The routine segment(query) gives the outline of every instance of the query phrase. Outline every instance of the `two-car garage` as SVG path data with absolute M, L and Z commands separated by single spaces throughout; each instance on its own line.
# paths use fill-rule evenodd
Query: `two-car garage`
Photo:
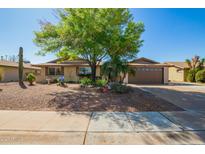
M 129 63 L 129 67 L 133 69 L 131 70 L 134 70 L 135 74 L 128 74 L 126 79 L 126 83 L 135 84 L 163 84 L 168 82 L 168 68 L 170 66 L 166 64 L 162 64 L 158 62 L 142 57 L 142 58 L 137 59 Z
M 135 70 L 135 74 L 133 75 L 134 74 L 129 74 L 128 77 L 128 83 L 135 84 L 163 84 L 164 82 L 164 77 L 163 72 L 164 74 L 163 68 L 132 68 Z

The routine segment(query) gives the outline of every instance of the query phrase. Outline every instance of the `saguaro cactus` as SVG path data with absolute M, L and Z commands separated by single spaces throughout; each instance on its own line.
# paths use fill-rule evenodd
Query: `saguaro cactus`
M 22 85 L 23 85 L 23 49 L 21 46 L 19 49 L 19 65 L 18 69 L 19 73 L 19 84 Z

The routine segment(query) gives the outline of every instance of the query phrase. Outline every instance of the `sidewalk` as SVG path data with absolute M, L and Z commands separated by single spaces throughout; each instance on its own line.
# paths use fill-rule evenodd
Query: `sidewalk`
M 4 111 L 0 110 L 0 144 L 205 144 L 205 112 L 196 113 L 184 111 L 180 112 L 136 112 L 132 113 L 116 112 L 71 112 L 25 111 Z

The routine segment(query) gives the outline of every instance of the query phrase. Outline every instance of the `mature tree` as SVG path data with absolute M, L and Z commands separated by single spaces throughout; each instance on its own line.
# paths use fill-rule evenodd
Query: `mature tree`
M 143 42 L 140 38 L 141 35 L 144 30 L 144 26 L 142 22 L 135 23 L 129 9 L 62 9 L 57 11 L 57 16 L 59 17 L 59 21 L 56 25 L 48 22 L 41 22 L 41 30 L 35 33 L 35 37 L 34 41 L 41 49 L 40 54 L 44 55 L 51 52 L 57 52 L 58 56 L 64 59 L 72 58 L 77 56 L 87 61 L 91 68 L 92 72 L 92 78 L 95 82 L 96 74 L 96 66 L 103 60 L 110 56 L 112 57 L 117 55 L 121 56 L 125 58 L 132 58 L 138 53 L 139 49 Z
M 186 58 L 186 63 L 187 63 L 190 69 L 197 69 L 195 68 L 202 69 L 204 66 L 205 62 L 205 58 L 200 59 L 200 56 L 196 56 L 198 55 L 194 56 L 191 60 L 187 59 Z

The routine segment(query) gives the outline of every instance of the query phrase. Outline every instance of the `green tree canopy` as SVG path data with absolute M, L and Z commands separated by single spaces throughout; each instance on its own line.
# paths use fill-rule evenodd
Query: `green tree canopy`
M 128 58 L 134 58 L 139 51 L 139 49 L 143 42 L 140 37 L 144 30 L 144 26 L 142 22 L 135 23 L 133 17 L 128 9 L 61 9 L 56 11 L 59 18 L 59 22 L 57 24 L 53 24 L 48 22 L 42 22 L 40 31 L 36 31 L 34 41 L 37 46 L 41 48 L 39 52 L 40 55 L 44 55 L 51 52 L 55 52 L 60 57 L 64 59 L 73 58 L 78 57 L 86 60 L 89 64 L 91 68 L 92 72 L 92 79 L 95 80 L 96 74 L 96 66 L 100 62 L 108 57 L 113 57 L 117 55 L 121 57 Z

